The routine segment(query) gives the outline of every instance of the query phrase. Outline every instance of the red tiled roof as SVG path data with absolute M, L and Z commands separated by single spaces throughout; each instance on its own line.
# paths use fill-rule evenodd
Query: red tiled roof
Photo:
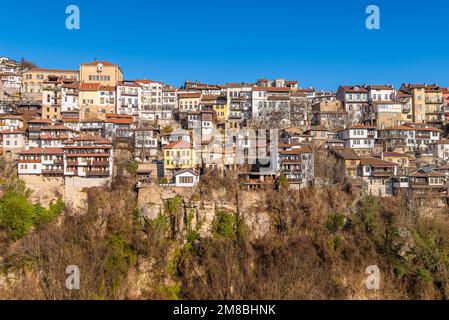
M 371 157 L 367 158 L 361 158 L 361 163 L 362 165 L 366 165 L 374 167 L 378 167 L 382 168 L 389 167 L 395 167 L 398 165 L 394 163 L 393 163 L 383 160 Z
M 82 83 L 81 82 L 79 91 L 98 91 L 101 85 L 100 83 Z
M 38 147 L 40 148 L 34 148 L 17 153 L 20 155 L 28 155 L 47 154 L 63 154 L 63 149 L 61 148 L 52 148 L 54 147 L 46 148 L 42 148 Z
M 80 71 L 76 70 L 72 70 L 56 69 L 38 68 L 34 68 L 25 72 L 25 73 L 30 72 L 36 72 L 57 73 L 77 73 Z
M 101 64 L 105 66 L 115 66 L 114 64 L 107 61 L 93 61 L 91 62 L 83 63 L 80 65 L 91 65 L 95 66 L 99 64 Z
M 180 141 L 176 141 L 171 143 L 164 147 L 164 149 L 190 149 L 191 147 L 190 143 L 182 140 Z

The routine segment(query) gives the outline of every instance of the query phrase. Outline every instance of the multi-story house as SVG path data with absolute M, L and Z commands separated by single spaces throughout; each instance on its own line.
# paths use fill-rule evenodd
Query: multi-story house
M 449 142 L 448 138 L 443 140 L 436 141 L 428 144 L 428 151 L 433 154 L 436 158 L 442 162 L 448 162 L 449 160 Z
M 290 185 L 296 185 L 300 187 L 304 187 L 313 181 L 314 177 L 314 163 L 313 152 L 311 147 L 307 145 L 303 145 L 301 146 L 292 146 L 278 152 L 279 162 L 278 168 L 279 168 L 281 174 L 285 176 L 287 180 Z
M 201 103 L 200 106 L 201 110 L 212 110 L 214 111 L 218 121 L 219 121 L 223 122 L 227 120 L 229 116 L 229 108 L 227 103 L 226 96 L 222 95 L 203 95 L 201 99 Z
M 79 76 L 81 82 L 86 83 L 98 83 L 104 86 L 116 86 L 119 82 L 123 81 L 123 73 L 120 66 L 114 64 L 107 61 L 92 61 L 94 62 L 83 63 L 80 65 Z
M 252 114 L 253 119 L 268 120 L 274 121 L 276 123 L 280 123 L 281 121 L 290 119 L 290 89 L 285 87 L 255 87 L 253 90 L 253 96 L 252 103 L 253 107 Z
M 63 83 L 61 86 L 61 119 L 79 119 L 79 87 L 80 87 L 78 83 Z
M 353 86 L 340 86 L 336 94 L 337 99 L 340 101 L 348 114 L 350 122 L 354 124 L 360 122 L 362 115 L 362 111 L 363 107 L 367 105 L 369 101 L 369 90 L 359 85 Z
M 377 101 L 375 102 L 394 101 L 395 99 L 395 90 L 393 86 L 389 84 L 385 84 L 387 85 L 365 85 L 364 88 L 366 88 L 369 92 L 369 100 L 372 102 Z
M 33 148 L 20 152 L 18 160 L 18 176 L 31 175 L 35 175 L 51 177 L 62 177 L 64 174 L 64 158 L 63 154 L 64 152 L 62 148 Z
M 105 121 L 101 119 L 81 119 L 79 123 L 79 128 L 82 133 L 92 135 L 101 136 L 104 134 L 105 126 Z
M 253 93 L 253 86 L 249 84 L 243 84 L 229 83 L 222 87 L 223 93 L 226 94 L 226 99 L 228 111 L 228 115 L 227 120 L 241 122 L 252 118 L 254 98 Z
M 368 104 L 362 107 L 362 119 L 361 119 L 364 124 L 375 126 L 380 129 L 387 127 L 396 126 L 400 125 L 408 121 L 407 116 L 403 111 L 404 104 L 400 102 L 390 101 L 379 101 L 375 100 L 377 101 L 372 101 Z
M 357 176 L 361 160 L 361 157 L 353 150 L 355 149 L 347 148 L 332 148 L 329 152 L 333 155 L 338 159 L 343 162 L 344 165 L 346 170 L 346 176 L 353 179 L 358 177 Z
M 66 141 L 63 148 L 64 152 L 64 175 L 71 178 L 80 177 L 84 178 L 97 179 L 99 185 L 110 180 L 112 173 L 114 156 L 111 141 L 102 137 L 88 135 L 74 138 Z M 75 184 L 75 180 L 71 181 Z
M 436 128 L 414 124 L 407 123 L 401 126 L 396 126 L 384 129 L 379 131 L 379 138 L 382 142 L 385 148 L 390 151 L 423 151 L 427 150 L 429 144 L 433 143 L 440 140 L 441 130 Z
M 61 108 L 62 96 L 61 91 L 62 81 L 57 77 L 53 76 L 49 76 L 47 80 L 43 82 L 42 93 L 42 119 L 61 119 Z
M 40 132 L 38 141 L 36 141 L 38 147 L 63 147 L 65 141 L 78 135 L 78 132 L 68 127 L 60 125 L 53 125 L 51 126 L 44 126 L 40 128 Z
M 0 116 L 0 131 L 23 128 L 24 124 L 23 117 L 18 115 L 2 115 L 4 116 Z
M 153 121 L 157 120 L 162 117 L 166 118 L 168 113 L 164 113 L 162 108 L 163 104 L 162 93 L 163 84 L 160 82 L 149 80 L 136 80 L 135 82 L 140 86 L 141 90 L 140 116 L 139 114 L 140 119 Z
M 381 196 L 389 196 L 394 194 L 394 182 L 392 178 L 398 176 L 399 171 L 399 166 L 395 163 L 390 162 L 372 157 L 367 157 L 365 158 L 361 157 L 360 164 L 358 172 L 358 176 L 362 178 L 368 185 L 368 190 L 370 194 Z
M 309 98 L 306 93 L 297 91 L 291 91 L 290 94 L 290 118 L 292 125 L 306 127 L 311 125 L 312 119 L 312 104 L 320 102 Z
M 163 147 L 164 163 L 164 171 L 169 172 L 174 170 L 187 169 L 194 169 L 196 166 L 196 153 L 193 149 L 191 143 L 182 140 L 173 142 Z
M 29 101 L 42 102 L 43 94 L 42 96 L 42 91 L 45 81 L 47 81 L 49 76 L 57 77 L 61 79 L 69 79 L 77 81 L 79 80 L 79 70 L 68 70 L 52 69 L 34 68 L 24 72 L 22 75 L 22 95 L 24 100 Z
M 0 131 L 0 150 L 2 150 L 4 156 L 8 159 L 12 159 L 16 158 L 17 152 L 21 151 L 21 150 L 25 149 L 26 143 L 26 137 L 24 129 L 9 129 L 11 130 Z
M 158 148 L 158 139 L 156 129 L 149 127 L 139 127 L 134 130 L 134 144 L 135 160 L 139 162 L 144 163 L 151 162 L 157 154 Z
M 161 146 L 163 147 L 173 142 L 180 141 L 184 141 L 190 143 L 191 141 L 191 137 L 189 131 L 180 128 L 168 133 L 164 133 L 160 134 L 160 138 Z
M 118 139 L 120 140 L 124 139 L 126 140 L 132 138 L 132 131 L 134 128 L 133 121 L 133 117 L 130 115 L 110 114 L 106 114 L 105 125 L 105 131 L 104 135 L 109 139 L 111 139 L 114 141 Z
M 375 142 L 377 135 L 376 127 L 372 126 L 357 124 L 345 129 L 338 131 L 337 134 L 338 139 L 344 141 L 345 145 L 345 148 L 349 148 L 368 152 L 374 148 Z
M 176 91 L 177 89 L 173 87 L 165 85 L 162 89 L 162 107 L 164 112 L 170 112 L 170 115 L 166 115 L 171 117 L 172 112 L 178 107 L 177 95 Z
M 430 208 L 436 209 L 437 208 L 447 208 L 447 202 L 448 190 L 446 178 L 444 173 L 432 170 L 430 167 L 424 167 L 410 174 L 408 178 L 409 178 L 408 188 L 406 190 L 411 196 L 412 203 L 416 205 L 418 208 L 427 210 Z
M 122 81 L 117 86 L 117 110 L 116 108 L 118 114 L 127 115 L 133 116 L 136 121 L 139 117 L 141 110 L 142 90 L 139 84 L 133 81 Z
M 220 94 L 220 90 L 221 91 L 219 86 L 215 84 L 209 84 L 201 83 L 197 81 L 192 82 L 188 80 L 185 83 L 184 88 L 190 92 L 198 92 L 202 94 L 209 95 L 215 95 Z
M 0 56 L 0 73 L 2 72 L 17 73 L 19 70 L 19 63 L 16 61 L 6 57 Z
M 22 75 L 18 73 L 14 72 L 1 72 L 0 70 L 0 81 L 2 84 L 4 92 L 5 95 L 5 93 L 10 97 L 17 97 L 21 91 L 22 81 Z
M 81 83 L 79 90 L 79 99 L 80 119 L 87 119 L 94 118 L 105 119 L 107 113 L 115 113 L 116 103 L 116 88 L 112 86 L 104 86 L 99 83 Z
M 418 122 L 422 123 L 425 122 L 432 125 L 441 125 L 444 119 L 444 109 L 443 111 L 444 101 L 442 89 L 435 84 L 431 85 L 425 84 L 403 84 L 400 90 L 412 96 L 412 106 L 413 122 Z
M 318 102 L 312 105 L 312 112 L 311 125 L 316 126 L 323 126 L 330 129 L 337 129 L 345 127 L 347 123 L 348 119 L 348 115 L 346 111 L 342 107 L 340 101 L 321 101 L 323 102 Z
M 399 90 L 396 94 L 396 101 L 401 103 L 402 105 L 402 112 L 403 114 L 405 119 L 409 122 L 413 121 L 413 95 L 409 94 L 406 92 Z
M 201 93 L 179 93 L 178 96 L 178 109 L 180 112 L 197 111 L 199 110 L 199 106 L 201 101 Z

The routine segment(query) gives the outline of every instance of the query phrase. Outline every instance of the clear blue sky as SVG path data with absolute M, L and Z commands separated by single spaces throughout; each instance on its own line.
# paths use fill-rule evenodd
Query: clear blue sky
M 178 86 L 186 79 L 215 83 L 253 81 L 259 78 L 281 77 L 298 80 L 301 86 L 314 86 L 320 89 L 335 89 L 340 84 L 369 83 L 391 83 L 397 86 L 404 82 L 435 82 L 448 87 L 449 46 L 447 20 L 449 9 L 449 0 L 418 1 L 392 0 L 278 1 L 228 0 L 224 1 L 130 0 L 125 1 L 85 0 L 64 1 L 60 0 L 12 1 L 0 0 L 0 54 L 17 59 L 24 57 L 45 68 L 78 68 L 79 63 L 97 58 L 120 64 L 127 79 L 144 78 L 159 80 Z M 65 7 L 70 4 L 78 5 L 81 12 L 81 30 L 71 32 L 65 28 Z M 380 7 L 381 13 L 381 29 L 369 31 L 365 27 L 365 8 L 372 3 Z

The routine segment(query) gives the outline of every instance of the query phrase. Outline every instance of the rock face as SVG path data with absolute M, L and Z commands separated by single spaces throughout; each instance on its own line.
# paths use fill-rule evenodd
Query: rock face
M 185 238 L 189 230 L 198 232 L 201 237 L 211 237 L 213 234 L 213 222 L 217 212 L 224 212 L 229 214 L 238 215 L 244 220 L 250 231 L 250 238 L 258 238 L 262 237 L 270 231 L 270 214 L 257 209 L 261 200 L 257 192 L 249 192 L 241 193 L 238 205 L 234 202 L 219 201 L 220 197 L 212 197 L 215 199 L 197 199 L 193 200 L 193 194 L 192 190 L 183 188 L 163 188 L 156 186 L 152 186 L 139 189 L 138 204 L 141 210 L 142 216 L 145 220 L 153 220 L 161 214 L 170 219 L 172 230 L 172 234 L 178 234 L 181 238 Z M 179 196 L 182 200 L 182 204 L 180 210 L 176 215 L 166 213 L 165 207 L 168 201 Z

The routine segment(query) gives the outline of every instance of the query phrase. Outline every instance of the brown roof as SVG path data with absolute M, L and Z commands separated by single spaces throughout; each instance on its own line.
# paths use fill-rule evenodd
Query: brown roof
M 79 90 L 82 91 L 98 91 L 101 85 L 100 83 L 81 83 L 80 86 Z
M 383 160 L 371 157 L 367 157 L 369 158 L 361 158 L 361 163 L 362 165 L 366 165 L 374 167 L 378 167 L 383 168 L 394 167 L 398 166 L 394 163 L 393 163 Z
M 341 87 L 345 92 L 354 93 L 368 93 L 369 91 L 361 86 L 341 86 Z M 357 87 L 359 88 L 356 88 Z
M 335 148 L 331 150 L 338 154 L 344 159 L 347 160 L 360 160 L 360 157 L 353 149 L 349 148 L 338 148 L 340 149 Z
M 176 141 L 171 143 L 164 147 L 164 149 L 190 149 L 191 147 L 190 143 L 182 140 L 180 141 Z
M 279 151 L 279 154 L 284 155 L 295 155 L 305 153 L 311 153 L 312 151 L 311 147 L 306 145 L 305 145 L 298 148 L 293 148 L 290 150 L 285 150 Z
M 40 72 L 53 73 L 51 72 L 58 73 L 77 73 L 80 71 L 76 70 L 72 70 L 56 69 L 38 68 L 34 68 L 25 72 L 25 73 L 30 72 Z
M 182 99 L 183 98 L 201 98 L 201 94 L 199 93 L 180 93 L 178 97 Z
M 367 87 L 368 89 L 379 90 L 392 90 L 393 88 L 393 86 L 391 85 L 368 85 Z
M 115 66 L 114 64 L 107 61 L 94 61 L 90 62 L 80 64 L 82 65 L 96 65 L 100 63 L 104 65 L 105 66 Z
M 28 155 L 47 154 L 63 154 L 63 149 L 61 148 L 56 148 L 50 147 L 52 148 L 34 148 L 20 152 L 19 155 Z

